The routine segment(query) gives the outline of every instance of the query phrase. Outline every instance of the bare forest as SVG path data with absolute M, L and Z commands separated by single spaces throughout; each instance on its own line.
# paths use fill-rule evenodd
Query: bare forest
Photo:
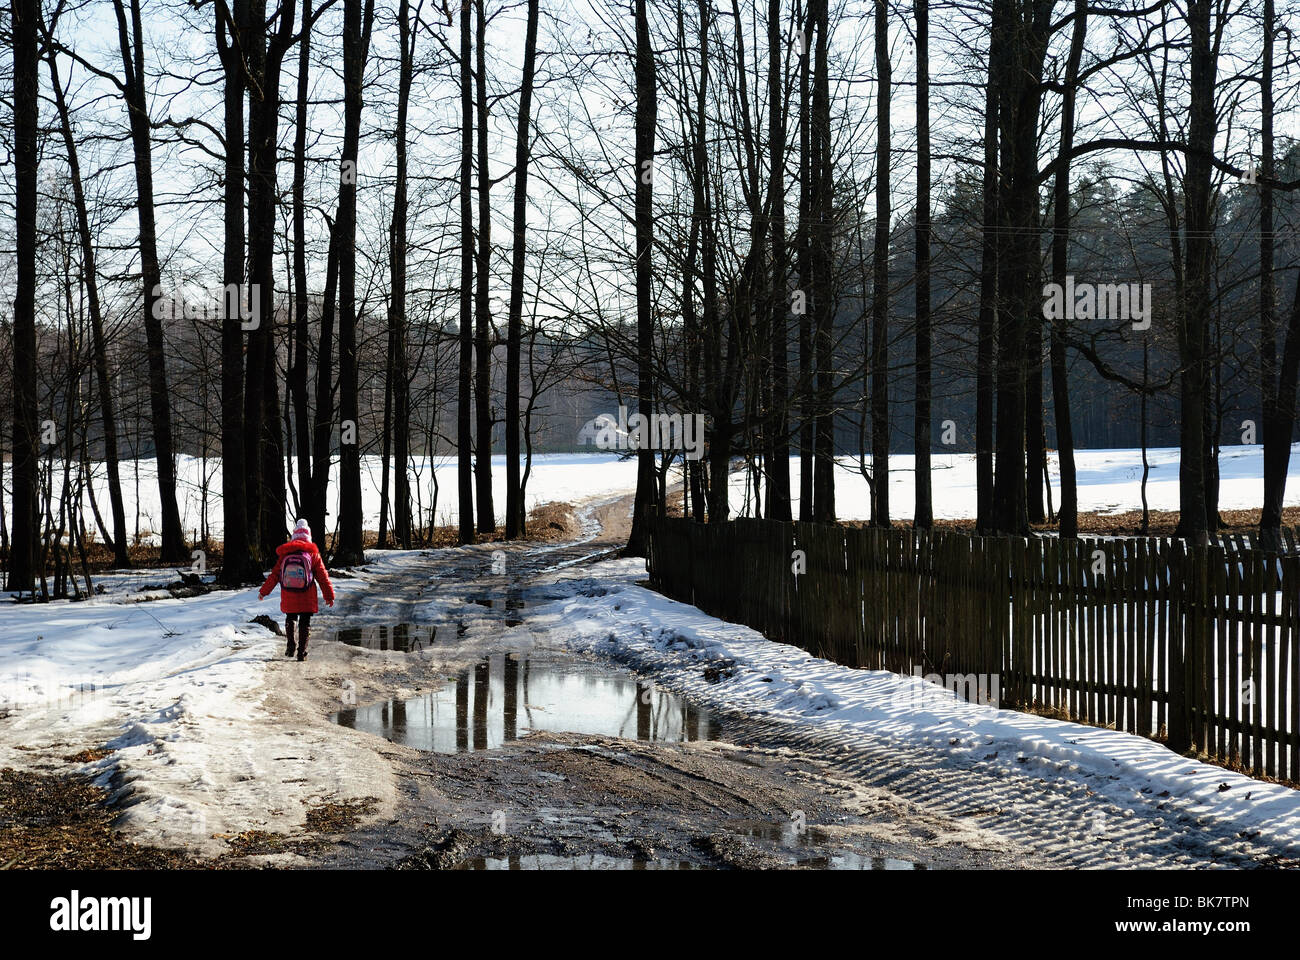
M 870 484 L 872 525 L 899 523 L 888 493 L 891 455 L 908 454 L 916 474 L 910 524 L 932 526 L 931 454 L 975 455 L 980 532 L 1018 534 L 1050 524 L 1066 539 L 1078 534 L 1077 448 L 1179 447 L 1179 536 L 1200 543 L 1219 526 L 1218 454 L 1222 445 L 1263 444 L 1262 541 L 1278 544 L 1300 373 L 1300 157 L 1295 10 L 1287 0 L 981 0 L 975 3 L 872 0 L 463 0 L 12 0 L 2 16 L 5 180 L 0 187 L 0 548 L 7 590 L 66 597 L 95 549 L 123 568 L 144 540 L 162 565 L 190 566 L 196 549 L 219 549 L 222 584 L 254 581 L 296 517 L 305 517 L 334 564 L 360 563 L 365 547 L 430 544 L 438 492 L 429 464 L 455 462 L 458 542 L 527 535 L 526 487 L 537 452 L 577 450 L 580 425 L 611 405 L 641 416 L 703 417 L 704 455 L 644 442 L 635 448 L 637 492 L 627 553 L 644 554 L 649 521 L 670 508 L 708 524 L 729 518 L 728 475 L 748 475 L 760 517 L 836 521 L 836 474 L 856 470 Z M 179 458 L 198 459 L 201 486 L 221 480 L 201 529 L 184 529 L 177 508 Z M 123 489 L 146 483 L 160 508 L 146 531 Z M 363 482 L 381 484 L 378 530 L 363 521 Z M 506 474 L 504 503 L 494 496 L 494 470 Z

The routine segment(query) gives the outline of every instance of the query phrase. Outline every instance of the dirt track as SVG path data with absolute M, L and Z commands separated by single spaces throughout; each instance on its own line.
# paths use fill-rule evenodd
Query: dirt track
M 726 868 L 835 867 L 877 869 L 1024 867 L 1039 864 L 1015 841 L 957 818 L 828 764 L 828 752 L 770 735 L 747 716 L 704 711 L 621 665 L 580 660 L 554 644 L 563 638 L 531 629 L 524 591 L 546 594 L 555 572 L 608 556 L 626 540 L 628 500 L 582 510 L 569 539 L 372 556 L 371 564 L 338 577 L 339 603 L 314 621 L 311 654 L 303 664 L 280 656 L 280 645 L 233 653 L 265 664 L 257 682 L 203 708 L 218 712 L 185 729 L 178 750 L 200 746 L 224 762 L 207 766 L 202 758 L 132 769 L 100 789 L 67 768 L 110 753 L 103 745 L 120 734 L 120 718 L 110 712 L 89 728 L 55 725 L 17 747 L 33 772 L 3 774 L 0 819 L 8 837 L 0 861 L 23 867 L 102 866 L 505 868 Z M 139 800 L 208 811 L 197 830 L 170 816 L 134 818 Z M 227 724 L 224 718 L 257 718 L 252 726 Z
M 727 733 L 746 718 L 714 717 L 709 739 L 667 742 L 558 731 L 527 733 L 486 750 L 446 753 L 418 750 L 369 735 L 396 777 L 397 797 L 376 810 L 376 817 L 310 860 L 318 865 L 449 869 L 552 866 L 653 868 L 714 867 L 855 867 L 879 869 L 1025 867 L 1030 861 L 1014 844 L 962 821 L 930 814 L 889 792 L 835 777 L 820 759 L 788 748 L 736 742 Z M 317 726 L 339 709 L 341 684 L 358 706 L 381 702 L 381 714 L 394 730 L 404 729 L 406 711 L 460 674 L 463 685 L 485 681 L 487 657 L 548 657 L 519 639 L 526 634 L 528 612 L 499 603 L 555 569 L 609 553 L 626 537 L 627 501 L 618 501 L 588 516 L 588 537 L 576 544 L 478 547 L 430 554 L 420 577 L 399 584 L 371 579 L 364 589 L 345 589 L 334 619 L 400 622 L 417 617 L 430 598 L 450 607 L 443 618 L 459 628 L 451 642 L 423 645 L 417 653 L 380 653 L 338 643 L 318 643 L 305 666 L 284 664 L 284 686 L 274 695 L 280 706 Z M 493 574 L 494 549 L 506 551 L 508 575 Z M 484 733 L 471 724 L 460 736 L 477 746 Z

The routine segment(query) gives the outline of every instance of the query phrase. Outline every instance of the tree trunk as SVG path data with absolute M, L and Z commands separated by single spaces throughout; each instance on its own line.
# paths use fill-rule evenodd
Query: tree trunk
M 459 521 L 459 541 L 463 544 L 474 543 L 476 536 L 473 502 L 472 445 L 473 315 L 474 231 L 471 195 L 471 183 L 473 172 L 473 97 L 471 62 L 470 0 L 465 0 L 460 7 L 461 164 L 460 181 L 461 260 L 457 424 Z
M 1274 199 L 1269 180 L 1274 174 L 1274 96 L 1273 92 L 1275 19 L 1274 0 L 1264 0 L 1263 11 L 1264 46 L 1261 79 L 1261 161 L 1258 180 L 1260 184 L 1260 373 L 1262 408 L 1262 428 L 1264 497 L 1259 536 L 1267 550 L 1281 550 L 1281 526 L 1284 495 L 1290 456 L 1291 429 L 1281 432 L 1277 371 L 1277 332 L 1274 273 Z M 1288 409 L 1294 409 L 1295 397 L 1291 395 Z M 1288 328 L 1288 343 L 1294 334 Z
M 492 330 L 490 303 L 491 236 L 490 176 L 487 126 L 486 61 L 485 45 L 486 25 L 485 0 L 476 0 L 476 85 L 479 227 L 475 306 L 475 473 L 477 505 L 477 526 L 480 533 L 490 533 L 496 530 L 492 488 L 492 436 L 491 393 Z
M 1077 81 L 1087 26 L 1087 0 L 1074 0 L 1074 29 L 1067 63 L 1062 104 L 1060 150 L 1054 184 L 1054 223 L 1052 249 L 1052 282 L 1063 286 L 1068 269 L 1069 230 L 1071 221 L 1070 198 L 1070 153 L 1073 146 Z M 1078 531 L 1077 483 L 1065 337 L 1065 317 L 1054 317 L 1051 324 L 1050 357 L 1054 415 L 1061 487 L 1061 502 L 1059 514 L 1059 536 L 1064 539 L 1076 539 Z
M 346 566 L 364 561 L 358 381 L 356 275 L 356 202 L 362 90 L 373 12 L 373 0 L 366 0 L 364 19 L 361 0 L 344 0 L 343 46 L 344 104 L 343 174 L 340 180 L 338 221 L 339 295 L 340 414 L 344 430 L 340 451 L 340 532 L 335 561 Z M 351 443 L 347 434 L 349 424 L 352 429 Z
M 791 489 L 789 465 L 788 368 L 787 342 L 789 317 L 789 300 L 785 216 L 785 171 L 786 149 L 784 74 L 782 63 L 781 0 L 768 0 L 768 64 L 770 195 L 772 246 L 772 283 L 769 312 L 769 331 L 772 379 L 771 390 L 771 409 L 767 424 L 768 442 L 765 453 L 767 481 L 767 514 L 770 519 L 786 521 L 791 519 Z
M 129 114 L 137 193 L 137 206 L 150 402 L 161 511 L 161 538 L 160 563 L 184 562 L 190 559 L 182 530 L 177 503 L 172 425 L 161 313 L 161 278 L 157 250 L 151 150 L 151 130 L 145 91 L 143 43 L 140 0 L 131 0 L 129 27 L 123 0 L 114 0 L 125 80 L 123 87 Z
M 13 306 L 13 393 L 14 415 L 12 455 L 12 534 L 7 589 L 13 591 L 32 591 L 35 585 L 39 520 L 38 503 L 37 354 L 35 312 L 37 231 L 37 200 L 39 92 L 37 42 L 38 0 L 11 0 L 11 39 L 13 50 L 13 96 L 16 282 Z
M 256 505 L 258 542 L 263 563 L 269 564 L 285 535 L 286 513 L 283 436 L 279 418 L 279 385 L 275 339 L 275 239 L 277 231 L 277 166 L 281 67 L 293 35 L 295 0 L 282 0 L 276 33 L 267 40 L 266 0 L 253 0 L 245 46 L 256 82 L 250 86 L 248 215 L 249 219 L 249 260 L 257 326 L 249 332 L 245 429 L 253 439 L 253 459 L 248 465 L 256 496 L 249 496 L 249 502 Z
M 1181 309 L 1178 336 L 1181 367 L 1180 384 L 1180 516 L 1177 534 L 1196 544 L 1204 543 L 1208 533 L 1205 466 L 1206 346 L 1210 289 L 1210 263 L 1211 153 L 1216 125 L 1214 110 L 1215 63 L 1211 47 L 1211 0 L 1189 0 L 1186 13 L 1190 34 L 1190 105 L 1185 183 L 1185 294 Z
M 915 0 L 917 99 L 916 107 L 917 145 L 915 252 L 915 374 L 916 378 L 914 424 L 915 488 L 914 527 L 929 530 L 933 525 L 931 458 L 932 356 L 931 312 L 931 187 L 928 30 L 929 0 Z
M 396 175 L 390 244 L 390 275 L 391 285 L 389 315 L 390 350 L 391 424 L 394 467 L 393 500 L 393 527 L 397 547 L 411 549 L 411 523 L 409 471 L 410 447 L 410 394 L 407 349 L 406 293 L 407 227 L 407 117 L 412 79 L 415 35 L 411 29 L 408 0 L 398 0 L 400 58 L 397 123 L 395 133 Z
M 224 73 L 224 206 L 223 281 L 226 309 L 221 326 L 221 412 L 223 559 L 220 581 L 227 586 L 238 586 L 257 577 L 260 567 L 252 553 L 246 488 L 244 410 L 244 357 L 245 335 L 239 318 L 247 291 L 244 285 L 245 254 L 244 161 L 245 141 L 244 118 L 244 95 L 248 85 L 242 52 L 246 38 L 248 13 L 246 0 L 234 0 L 233 13 L 223 0 L 217 0 L 215 29 L 217 46 Z
M 1027 533 L 1025 452 L 1026 364 L 1024 349 L 1029 312 L 1038 310 L 1039 300 L 1030 289 L 1040 255 L 1038 248 L 1038 194 L 1037 137 L 1042 90 L 1041 79 L 1052 5 L 1050 0 L 1027 1 L 1023 12 L 1013 0 L 999 0 L 995 5 L 994 33 L 1003 35 L 1001 46 L 1008 56 L 994 62 L 997 78 L 1001 148 L 998 277 L 998 329 L 996 457 L 991 523 L 997 532 L 1021 535 Z
M 889 448 L 890 444 L 888 350 L 889 269 L 891 204 L 890 189 L 890 122 L 891 66 L 889 58 L 888 13 L 886 0 L 875 0 L 875 56 L 877 76 L 876 198 L 873 261 L 872 327 L 870 355 L 871 373 L 872 465 L 872 525 L 884 527 L 890 526 L 889 491 Z
M 520 397 L 522 318 L 526 245 L 527 203 L 527 187 L 531 134 L 531 104 L 534 80 L 539 12 L 539 0 L 528 0 L 524 58 L 516 136 L 511 283 L 508 316 L 507 341 L 506 405 L 505 410 L 507 489 L 505 538 L 512 540 L 523 535 L 525 522 L 520 470 Z
M 992 528 L 993 478 L 994 368 L 996 360 L 996 319 L 999 295 L 998 284 L 998 235 L 995 227 L 1000 218 L 998 189 L 999 73 L 1003 50 L 1002 34 L 995 24 L 991 32 L 985 103 L 983 194 L 980 283 L 977 323 L 976 386 L 976 430 L 977 531 L 984 533 Z
M 830 91 L 828 58 L 829 38 L 828 0 L 817 0 L 808 6 L 815 23 L 816 39 L 812 95 L 811 156 L 813 174 L 811 207 L 814 220 L 812 243 L 813 302 L 815 315 L 815 347 L 817 410 L 814 445 L 813 519 L 824 523 L 835 520 L 834 485 L 834 399 L 832 341 L 834 315 L 832 263 L 833 251 L 833 178 L 830 129 Z
M 1046 517 L 1043 494 L 1046 471 L 1045 427 L 1043 407 L 1043 316 L 1035 301 L 1034 293 L 1041 290 L 1041 256 L 1033 256 L 1030 262 L 1030 280 L 1026 304 L 1024 361 L 1025 365 L 1025 491 L 1027 519 L 1031 523 L 1043 523 Z M 1037 237 L 1042 220 L 1036 206 L 1031 216 Z M 1038 243 L 1033 244 L 1033 252 L 1038 253 Z
M 654 389 L 652 360 L 653 334 L 652 291 L 652 263 L 653 229 L 652 208 L 657 86 L 655 65 L 649 30 L 647 0 L 634 0 L 636 40 L 635 71 L 636 100 L 635 117 L 635 265 L 637 310 L 637 381 L 638 411 L 648 423 Z M 638 450 L 637 485 L 634 503 L 632 529 L 624 552 L 625 556 L 645 556 L 648 548 L 648 527 L 656 496 L 654 452 L 644 445 Z M 726 483 L 725 470 L 721 478 L 713 477 L 713 484 Z
M 812 181 L 813 175 L 810 103 L 811 47 L 809 34 L 812 28 L 812 19 L 809 10 L 805 15 L 800 38 L 799 103 L 800 164 L 799 171 L 799 223 L 797 239 L 797 252 L 799 287 L 795 311 L 799 318 L 799 411 L 800 417 L 799 446 L 800 465 L 799 520 L 805 522 L 813 520 L 814 486 L 815 405 L 813 385 L 814 358 L 813 351 L 812 313 L 809 309 L 813 292 L 812 247 Z

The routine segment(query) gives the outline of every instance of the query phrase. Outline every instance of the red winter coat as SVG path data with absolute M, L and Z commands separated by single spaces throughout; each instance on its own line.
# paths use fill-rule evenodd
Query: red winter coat
M 310 555 L 312 560 L 313 586 L 304 590 L 288 590 L 281 588 L 280 608 L 282 613 L 313 614 L 318 612 L 317 586 L 321 589 L 327 602 L 332 605 L 335 598 L 334 590 L 316 545 L 309 540 L 293 539 L 276 548 L 278 560 L 258 592 L 260 597 L 266 597 L 280 581 L 281 568 L 285 557 L 290 554 L 304 552 Z

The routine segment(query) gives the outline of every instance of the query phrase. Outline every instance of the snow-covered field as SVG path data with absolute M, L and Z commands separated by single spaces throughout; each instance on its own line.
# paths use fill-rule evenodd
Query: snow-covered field
M 1080 511 L 1117 512 L 1141 509 L 1141 449 L 1076 450 L 1079 504 Z M 978 511 L 974 454 L 935 454 L 932 464 L 933 510 L 937 519 L 973 519 Z M 1222 448 L 1220 455 L 1220 509 L 1260 509 L 1263 497 L 1263 450 L 1258 444 Z M 1151 510 L 1176 511 L 1179 503 L 1178 480 L 1180 454 L 1178 448 L 1152 448 L 1147 451 L 1150 468 L 1147 489 L 1148 504 Z M 846 520 L 870 519 L 870 492 L 856 457 L 839 457 L 835 478 L 836 516 Z M 915 484 L 915 458 L 910 455 L 893 455 L 890 459 L 890 509 L 892 520 L 909 520 L 914 516 Z M 747 513 L 746 504 L 752 502 L 752 485 L 743 473 L 732 473 L 730 499 L 733 511 Z M 1285 500 L 1286 506 L 1300 506 L 1300 457 L 1294 447 Z M 1058 457 L 1053 453 L 1048 457 L 1054 507 L 1061 503 Z M 797 458 L 791 461 L 792 489 L 797 495 L 800 472 Z M 866 462 L 868 473 L 872 464 L 868 455 Z
M 547 502 L 580 500 L 635 489 L 635 460 L 620 460 L 618 454 L 544 454 L 534 456 L 526 491 L 526 510 Z M 221 496 L 223 490 L 219 458 L 202 459 L 185 456 L 177 460 L 178 504 L 185 535 L 197 540 L 206 516 L 207 529 L 214 539 L 222 536 Z M 455 458 L 413 458 L 411 466 L 412 504 L 424 521 L 432 514 L 436 525 L 454 525 L 458 512 L 457 469 Z M 123 461 L 120 467 L 128 532 L 138 529 L 147 538 L 161 527 L 155 464 L 153 460 Z M 363 520 L 367 529 L 378 529 L 381 500 L 382 469 L 379 457 L 365 457 L 362 461 Z M 498 523 L 505 523 L 505 456 L 493 457 L 494 505 Z M 102 463 L 94 465 L 95 496 L 106 523 L 111 523 L 107 479 Z M 338 462 L 331 468 L 331 498 L 338 495 Z M 62 490 L 61 462 L 54 463 L 54 490 Z M 85 517 L 91 517 L 89 494 L 84 499 Z M 296 486 L 296 458 L 290 464 Z M 5 487 L 5 502 L 8 509 L 10 488 Z M 289 495 L 291 509 L 294 497 L 291 489 Z M 286 516 L 290 526 L 295 517 Z
M 635 487 L 635 460 L 612 453 L 548 454 L 535 456 L 526 496 L 528 510 L 546 502 L 578 500 L 632 491 Z M 1078 450 L 1079 507 L 1083 511 L 1117 512 L 1141 509 L 1141 451 L 1136 449 Z M 205 518 L 212 537 L 222 536 L 220 460 L 183 457 L 178 460 L 178 487 L 182 524 L 188 536 L 196 538 Z M 970 519 L 976 516 L 975 458 L 972 454 L 935 454 L 932 463 L 934 516 L 941 519 Z M 450 458 L 412 460 L 413 503 L 424 519 L 432 513 L 437 525 L 454 525 L 458 507 L 456 463 Z M 1220 454 L 1221 509 L 1258 509 L 1262 502 L 1262 448 L 1257 445 L 1224 448 Z M 138 529 L 147 534 L 159 528 L 159 509 L 153 461 L 125 461 L 122 470 L 128 530 Z M 864 520 L 870 517 L 870 492 L 855 456 L 837 459 L 836 510 L 842 520 Z M 1151 467 L 1147 495 L 1152 510 L 1178 510 L 1178 449 L 1157 447 L 1147 452 Z M 911 520 L 914 504 L 914 458 L 908 454 L 891 456 L 890 490 L 891 516 L 896 520 Z M 363 458 L 363 505 L 366 528 L 376 529 L 379 521 L 381 478 L 379 458 Z M 735 471 L 729 480 L 732 514 L 745 515 L 754 509 L 747 472 Z M 498 522 L 504 522 L 505 462 L 501 455 L 494 458 L 494 501 Z M 1287 506 L 1300 505 L 1300 457 L 1294 456 L 1286 497 Z M 107 485 L 101 464 L 96 465 L 95 490 L 102 516 L 108 517 Z M 1060 504 L 1059 466 L 1054 455 L 1050 457 L 1053 505 Z M 797 457 L 791 460 L 792 486 L 797 495 L 800 470 Z M 54 487 L 60 490 L 61 472 L 55 464 Z M 334 465 L 331 483 L 337 491 L 338 464 Z

